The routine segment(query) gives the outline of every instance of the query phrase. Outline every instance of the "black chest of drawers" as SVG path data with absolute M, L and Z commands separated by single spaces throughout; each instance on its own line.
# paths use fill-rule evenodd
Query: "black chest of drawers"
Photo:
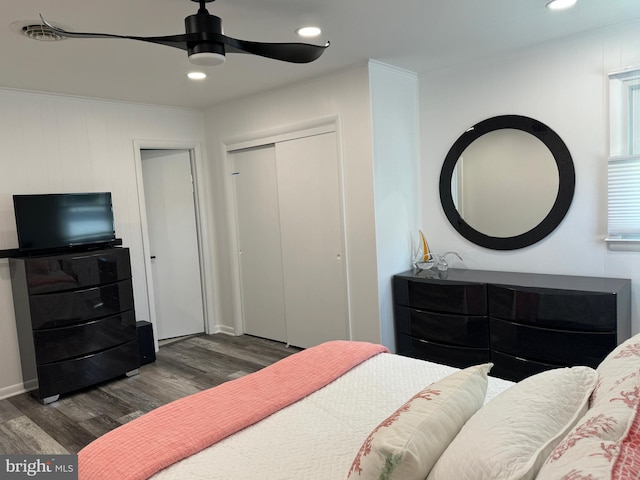
M 631 335 L 631 281 L 626 279 L 570 276 L 451 269 L 445 272 L 406 272 L 393 277 L 396 340 L 398 353 L 459 367 L 490 361 L 494 363 L 492 375 L 516 381 L 544 370 L 563 366 L 584 365 L 595 367 L 613 348 Z
M 96 384 L 121 375 L 136 373 L 139 363 L 129 252 L 125 247 L 86 252 L 10 259 L 10 266 L 14 304 L 23 376 L 26 388 L 43 403 L 55 401 L 59 395 Z

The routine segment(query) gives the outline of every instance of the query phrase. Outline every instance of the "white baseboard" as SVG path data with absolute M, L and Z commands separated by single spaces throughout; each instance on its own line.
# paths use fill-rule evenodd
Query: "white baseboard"
M 216 325 L 214 331 L 214 333 L 220 333 L 229 335 L 233 336 L 237 336 L 234 327 Z
M 23 383 L 8 386 L 0 388 L 0 400 L 24 393 L 32 389 L 27 389 Z

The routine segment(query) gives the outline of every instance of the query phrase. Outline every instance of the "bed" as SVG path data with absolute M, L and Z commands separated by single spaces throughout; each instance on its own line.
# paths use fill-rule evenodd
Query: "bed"
M 330 342 L 299 352 L 260 371 L 159 408 L 102 436 L 79 452 L 79 480 L 136 479 L 172 480 L 227 479 L 347 479 L 351 480 L 388 479 L 468 480 L 473 479 L 550 479 L 567 480 L 640 479 L 640 336 L 635 336 L 616 348 L 596 370 L 586 367 L 560 368 L 535 375 L 515 384 L 490 376 L 491 363 L 460 369 L 388 353 L 383 346 L 360 342 Z

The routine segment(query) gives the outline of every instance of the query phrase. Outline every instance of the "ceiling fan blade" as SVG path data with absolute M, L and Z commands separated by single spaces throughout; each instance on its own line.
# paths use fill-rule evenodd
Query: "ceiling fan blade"
M 247 53 L 283 61 L 294 63 L 308 63 L 317 59 L 323 54 L 325 49 L 329 47 L 329 42 L 322 46 L 302 43 L 269 43 L 248 41 L 236 39 L 223 35 L 221 35 L 223 41 L 227 47 L 226 51 L 232 53 Z
M 73 32 L 65 30 L 50 23 L 41 15 L 40 16 L 42 23 L 55 32 L 69 38 L 116 38 L 142 41 L 174 47 L 183 50 L 187 50 L 189 40 L 198 40 L 199 36 L 193 34 L 187 35 L 176 35 L 156 37 L 143 37 L 101 33 L 79 32 Z

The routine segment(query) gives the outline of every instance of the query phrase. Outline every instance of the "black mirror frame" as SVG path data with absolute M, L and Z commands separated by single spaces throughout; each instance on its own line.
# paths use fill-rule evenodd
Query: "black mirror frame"
M 534 244 L 548 236 L 562 221 L 569 209 L 573 198 L 575 187 L 575 171 L 571 155 L 567 147 L 560 137 L 548 126 L 532 118 L 516 115 L 504 115 L 490 118 L 475 125 L 462 134 L 453 145 L 446 156 L 441 172 L 439 188 L 442 207 L 451 225 L 465 238 L 477 245 L 496 250 L 513 250 L 523 248 Z M 559 172 L 559 184 L 557 197 L 547 216 L 534 228 L 517 236 L 507 237 L 493 237 L 479 232 L 463 220 L 455 206 L 451 191 L 452 176 L 459 157 L 470 144 L 484 134 L 501 129 L 517 129 L 533 135 L 545 144 L 554 157 Z

